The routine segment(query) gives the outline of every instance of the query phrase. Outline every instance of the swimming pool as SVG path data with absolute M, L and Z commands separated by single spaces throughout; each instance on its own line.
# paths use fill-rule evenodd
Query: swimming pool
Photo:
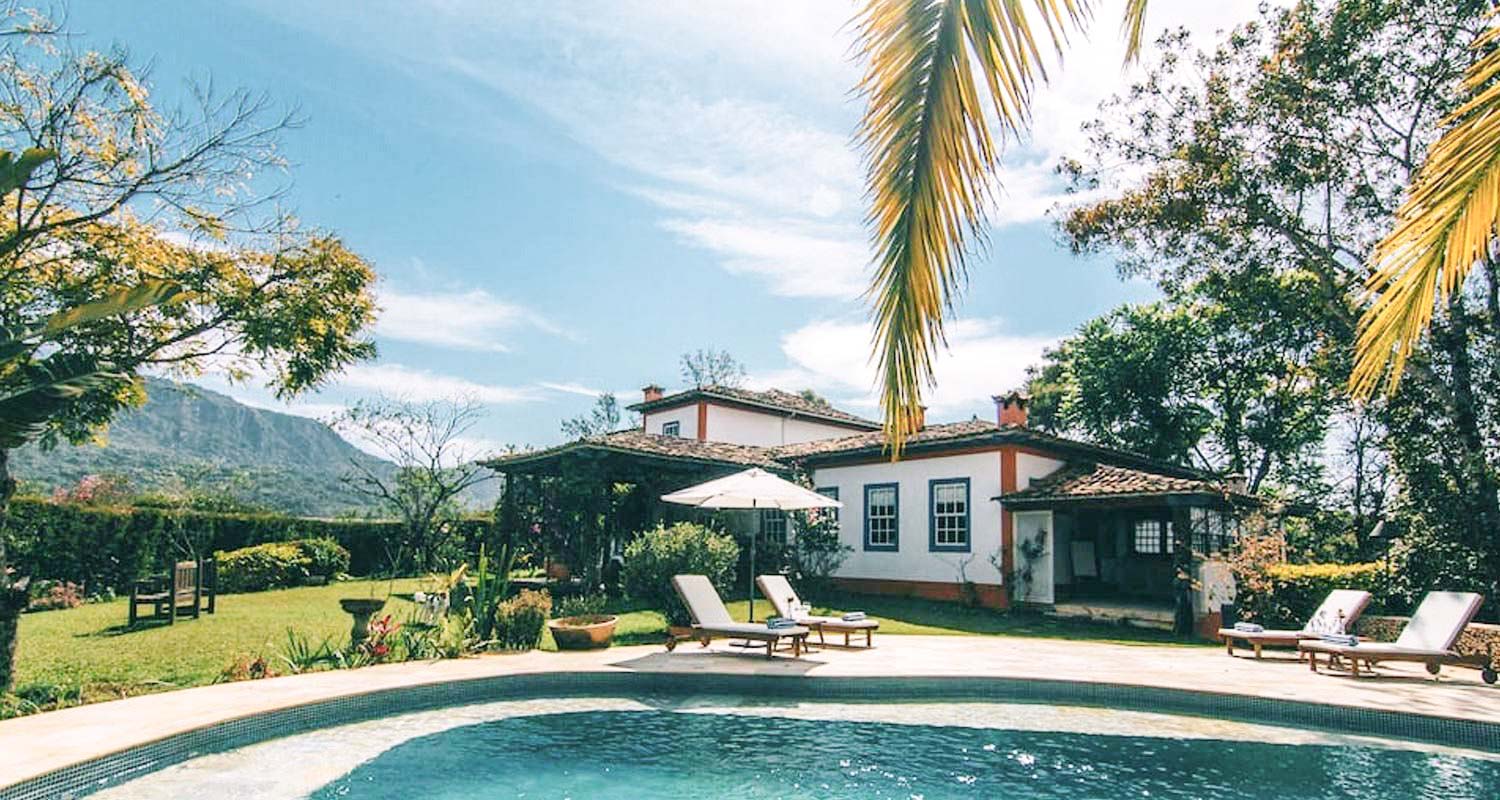
M 1127 798 L 1427 798 L 1492 800 L 1500 783 L 1500 760 L 1472 752 L 1176 715 L 1051 705 L 960 702 L 777 702 L 744 698 L 551 698 L 485 703 L 404 715 L 302 734 L 185 762 L 95 794 L 101 800 L 196 796 L 250 800 L 384 800 L 398 798 L 819 798 Z

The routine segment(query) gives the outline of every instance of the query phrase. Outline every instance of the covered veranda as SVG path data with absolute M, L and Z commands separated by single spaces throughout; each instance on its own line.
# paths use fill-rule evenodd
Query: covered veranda
M 501 542 L 511 549 L 530 554 L 552 579 L 576 578 L 591 587 L 601 584 L 608 564 L 637 532 L 681 520 L 700 520 L 713 513 L 660 501 L 661 495 L 756 466 L 785 476 L 788 468 L 770 458 L 762 448 L 650 434 L 636 429 L 582 439 L 542 450 L 509 454 L 486 461 L 484 465 L 503 476 L 502 495 L 496 511 Z

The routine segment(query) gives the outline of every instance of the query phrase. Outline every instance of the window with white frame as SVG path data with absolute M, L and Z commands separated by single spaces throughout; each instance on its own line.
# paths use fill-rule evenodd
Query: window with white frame
M 787 539 L 787 517 L 785 511 L 778 509 L 760 509 L 760 533 L 761 541 L 768 545 L 785 546 Z
M 865 486 L 864 492 L 865 520 L 865 549 L 870 550 L 898 550 L 899 512 L 898 490 L 896 484 L 874 484 Z
M 680 421 L 671 421 L 662 423 L 661 432 L 662 436 L 671 436 L 676 437 L 680 436 L 681 425 Z
M 824 508 L 816 509 L 814 513 L 821 519 L 829 519 L 836 526 L 840 519 L 840 507 L 828 507 Z M 834 500 L 839 500 L 839 488 L 835 486 L 823 487 L 815 489 L 817 493 Z
M 1139 519 L 1134 522 L 1133 539 L 1133 549 L 1135 553 L 1150 554 L 1159 554 L 1164 552 L 1163 537 L 1163 528 L 1161 520 L 1155 519 Z
M 969 508 L 969 481 L 965 479 L 933 480 L 929 486 L 931 517 L 930 545 L 932 550 L 948 550 L 967 551 L 969 547 L 970 517 Z

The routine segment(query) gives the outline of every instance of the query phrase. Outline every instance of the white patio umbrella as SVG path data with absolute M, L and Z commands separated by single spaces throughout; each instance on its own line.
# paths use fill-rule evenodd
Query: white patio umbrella
M 754 468 L 687 488 L 661 496 L 663 501 L 702 508 L 721 509 L 761 509 L 798 510 L 841 507 L 842 503 L 781 478 L 760 468 Z M 756 540 L 758 536 L 752 532 L 749 563 L 749 618 L 754 621 L 754 583 Z

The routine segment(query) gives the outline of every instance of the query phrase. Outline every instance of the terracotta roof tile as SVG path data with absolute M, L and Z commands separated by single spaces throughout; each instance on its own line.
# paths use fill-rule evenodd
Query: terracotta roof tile
M 1029 487 L 1005 496 L 1011 500 L 1032 500 L 1069 499 L 1119 496 L 1206 493 L 1219 494 L 1225 492 L 1223 486 L 1207 479 L 1174 476 L 1125 467 L 1105 464 L 1074 464 L 1065 467 L 1050 475 L 1033 481 Z
M 569 451 L 589 448 L 627 451 L 670 458 L 720 462 L 747 466 L 758 466 L 782 470 L 785 466 L 773 458 L 769 448 L 647 433 L 637 429 L 630 429 L 586 438 L 542 450 L 521 452 L 498 457 L 485 462 L 486 466 L 503 470 L 505 465 L 525 462 L 562 454 Z
M 778 389 L 771 389 L 760 391 L 717 385 L 712 385 L 674 393 L 658 399 L 629 406 L 631 410 L 639 411 L 671 407 L 698 399 L 719 399 L 735 402 L 872 429 L 879 429 L 879 423 L 835 408 L 830 405 L 816 403 L 796 394 Z

